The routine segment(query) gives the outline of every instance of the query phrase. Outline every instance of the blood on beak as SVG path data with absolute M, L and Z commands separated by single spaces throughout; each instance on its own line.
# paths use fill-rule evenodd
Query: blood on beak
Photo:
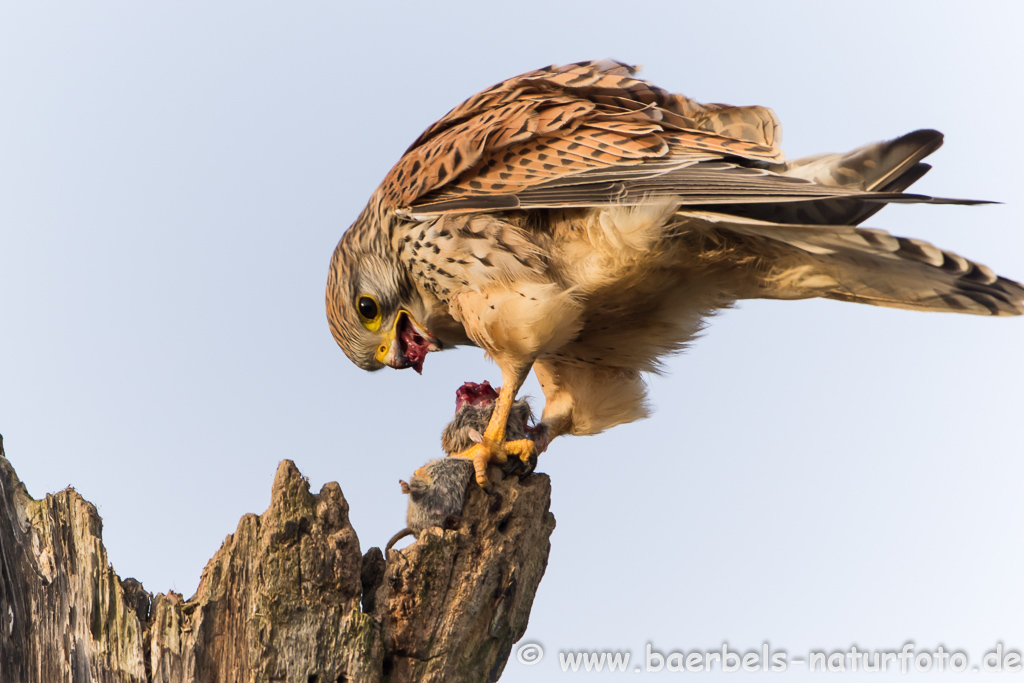
M 423 360 L 428 352 L 442 350 L 442 344 L 422 326 L 417 323 L 407 311 L 401 310 L 395 319 L 393 326 L 385 335 L 375 355 L 377 361 L 397 369 L 411 367 L 418 373 L 422 373 Z

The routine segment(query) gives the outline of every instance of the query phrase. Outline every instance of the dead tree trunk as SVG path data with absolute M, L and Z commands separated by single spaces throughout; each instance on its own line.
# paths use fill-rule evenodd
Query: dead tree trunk
M 95 508 L 71 488 L 34 501 L 4 456 L 0 440 L 0 680 L 4 683 L 77 683 L 81 681 L 142 683 L 294 681 L 305 683 L 498 680 L 513 646 L 525 631 L 534 596 L 546 566 L 554 520 L 549 510 L 550 482 L 544 474 L 502 480 L 489 495 L 473 487 L 457 530 L 428 529 L 415 544 L 384 559 L 377 547 L 362 555 L 340 486 L 332 481 L 314 495 L 292 461 L 281 462 L 274 480 L 270 507 L 261 515 L 246 514 L 204 570 L 196 595 L 187 600 L 172 592 L 150 596 L 134 578 L 121 581 L 108 562 L 101 538 L 102 523 Z

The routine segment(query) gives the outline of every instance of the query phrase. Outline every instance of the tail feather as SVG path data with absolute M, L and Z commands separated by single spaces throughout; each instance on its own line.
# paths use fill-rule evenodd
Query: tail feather
M 712 222 L 716 231 L 738 237 L 743 251 L 756 255 L 755 285 L 743 298 L 794 299 L 820 297 L 896 308 L 1003 316 L 1024 314 L 1024 287 L 1012 280 L 999 276 L 987 267 L 918 239 L 897 237 L 880 230 L 843 226 L 785 225 L 716 214 L 688 214 L 688 217 Z

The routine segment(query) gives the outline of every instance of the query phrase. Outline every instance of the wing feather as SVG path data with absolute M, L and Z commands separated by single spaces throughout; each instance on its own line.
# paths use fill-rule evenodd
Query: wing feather
M 429 195 L 434 203 L 462 195 L 510 194 L 560 178 L 612 166 L 629 166 L 645 160 L 670 159 L 696 152 L 780 162 L 783 154 L 763 131 L 778 128 L 773 114 L 763 107 L 710 109 L 633 77 L 637 70 L 627 65 L 607 60 L 542 69 L 504 81 L 459 105 L 422 134 L 382 182 L 384 201 L 395 209 L 409 209 Z M 527 166 L 532 161 L 537 172 L 530 175 L 511 165 Z
M 384 206 L 410 219 L 445 213 L 540 208 L 593 207 L 616 203 L 636 204 L 653 197 L 677 196 L 682 204 L 724 211 L 733 204 L 740 215 L 780 222 L 859 222 L 890 201 L 977 203 L 904 194 L 902 190 L 928 169 L 918 161 L 941 144 L 941 134 L 922 130 L 891 142 L 869 146 L 845 155 L 829 155 L 785 164 L 780 147 L 781 129 L 775 115 L 766 107 L 705 104 L 668 92 L 638 78 L 634 67 L 610 60 L 546 67 L 502 82 L 460 104 L 421 135 L 383 181 L 381 189 Z

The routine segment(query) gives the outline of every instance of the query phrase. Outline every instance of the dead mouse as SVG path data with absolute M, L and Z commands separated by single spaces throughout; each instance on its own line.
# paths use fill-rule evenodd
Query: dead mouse
M 485 381 L 479 384 L 468 382 L 463 384 L 456 392 L 456 410 L 454 418 L 447 426 L 442 435 L 442 447 L 449 455 L 466 450 L 479 440 L 486 428 L 491 416 L 499 392 Z M 533 416 L 526 398 L 521 398 L 513 404 L 506 428 L 506 440 L 512 441 L 534 437 L 530 423 Z
M 408 494 L 407 527 L 391 538 L 384 550 L 390 550 L 397 541 L 409 535 L 418 536 L 423 529 L 430 527 L 454 528 L 461 517 L 468 485 L 474 474 L 473 463 L 465 458 L 446 458 L 433 459 L 415 471 L 409 482 L 400 481 L 402 492 Z
M 451 529 L 457 526 L 463 510 L 468 482 L 475 476 L 472 461 L 463 458 L 449 457 L 432 460 L 415 471 L 409 482 L 400 481 L 402 492 L 410 496 L 407 513 L 407 527 L 393 536 L 386 546 L 385 551 L 390 550 L 396 542 L 410 535 L 418 537 L 423 529 L 435 526 Z M 456 391 L 456 414 L 442 434 L 442 447 L 449 454 L 466 450 L 479 440 L 491 416 L 498 393 L 487 381 L 480 383 L 467 382 Z M 527 399 L 519 399 L 512 407 L 506 433 L 509 440 L 533 438 L 533 431 L 530 425 L 532 414 Z M 507 471 L 513 471 L 523 466 L 519 460 L 510 460 L 506 467 Z

